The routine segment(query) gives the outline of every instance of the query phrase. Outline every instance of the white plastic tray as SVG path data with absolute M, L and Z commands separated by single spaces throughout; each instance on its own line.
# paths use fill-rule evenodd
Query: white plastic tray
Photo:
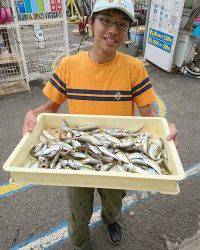
M 114 127 L 121 128 L 130 129 L 134 127 L 145 126 L 145 131 L 153 133 L 164 138 L 169 134 L 169 128 L 166 119 L 162 118 L 157 118 L 114 116 L 75 115 L 67 114 L 42 114 L 38 116 L 36 127 L 32 133 L 28 133 L 24 136 L 5 163 L 3 169 L 10 172 L 12 181 L 19 184 L 30 184 L 47 185 L 66 186 L 91 187 L 131 190 L 154 191 L 160 192 L 166 194 L 177 194 L 180 192 L 179 185 L 179 181 L 186 177 L 175 146 L 173 141 L 165 141 L 165 146 L 168 154 L 169 162 L 168 166 L 172 174 L 170 175 L 153 175 L 147 174 L 125 173 L 113 171 L 105 172 L 100 172 L 83 170 L 77 171 L 72 170 L 38 169 L 25 168 L 23 167 L 28 158 L 29 151 L 35 144 L 39 135 L 43 128 L 52 127 L 59 127 L 63 118 L 67 120 L 69 124 L 76 125 L 96 125 L 108 128 Z

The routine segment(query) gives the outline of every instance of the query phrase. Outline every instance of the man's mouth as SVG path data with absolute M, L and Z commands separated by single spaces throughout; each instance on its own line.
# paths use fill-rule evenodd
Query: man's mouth
M 104 39 L 109 43 L 114 44 L 116 44 L 118 41 L 114 39 L 105 37 Z

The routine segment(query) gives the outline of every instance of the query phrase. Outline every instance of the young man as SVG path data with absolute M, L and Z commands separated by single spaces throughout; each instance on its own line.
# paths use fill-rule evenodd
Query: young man
M 122 1 L 116 0 L 97 0 L 91 17 L 89 21 L 89 25 L 94 37 L 94 44 L 91 52 L 83 52 L 77 55 L 66 57 L 63 59 L 50 80 L 46 85 L 43 91 L 48 98 L 49 102 L 31 111 L 27 112 L 24 122 L 23 133 L 30 132 L 35 126 L 37 115 L 43 112 L 57 112 L 61 104 L 67 101 L 69 110 L 69 113 L 80 114 L 119 115 L 130 116 L 134 115 L 134 105 L 137 105 L 142 116 L 156 116 L 155 112 L 152 108 L 152 104 L 155 100 L 155 94 L 146 70 L 141 61 L 130 56 L 117 52 L 120 45 L 124 43 L 130 26 L 134 18 L 134 7 L 131 0 Z M 89 249 L 89 229 L 88 225 L 93 211 L 93 203 L 94 189 L 90 188 L 73 188 L 68 188 L 68 201 L 70 213 L 70 220 L 72 235 L 75 249 Z M 123 199 L 125 192 L 122 190 L 116 190 L 98 189 L 102 202 L 102 218 L 107 226 L 109 237 L 112 243 L 120 243 L 122 236 L 121 228 L 117 221 L 120 214 Z M 174 139 L 177 144 L 177 131 L 175 125 L 170 124 L 171 133 L 168 139 Z

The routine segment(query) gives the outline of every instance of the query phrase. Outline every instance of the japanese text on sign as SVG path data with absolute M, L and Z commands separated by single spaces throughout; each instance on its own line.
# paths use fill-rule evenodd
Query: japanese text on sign
M 170 53 L 171 51 L 172 46 L 174 38 L 174 37 L 170 35 L 156 30 L 151 28 L 149 31 L 148 42 L 149 43 L 161 49 Z

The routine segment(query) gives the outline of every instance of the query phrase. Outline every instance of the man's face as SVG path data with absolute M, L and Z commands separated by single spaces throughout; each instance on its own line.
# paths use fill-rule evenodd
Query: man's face
M 117 11 L 110 10 L 106 10 L 106 11 L 99 12 L 96 16 L 94 21 L 89 23 L 91 24 L 90 25 L 94 34 L 94 47 L 102 50 L 103 52 L 110 53 L 116 52 L 119 46 L 123 44 L 126 38 L 128 29 L 130 24 L 130 21 L 121 13 Z

